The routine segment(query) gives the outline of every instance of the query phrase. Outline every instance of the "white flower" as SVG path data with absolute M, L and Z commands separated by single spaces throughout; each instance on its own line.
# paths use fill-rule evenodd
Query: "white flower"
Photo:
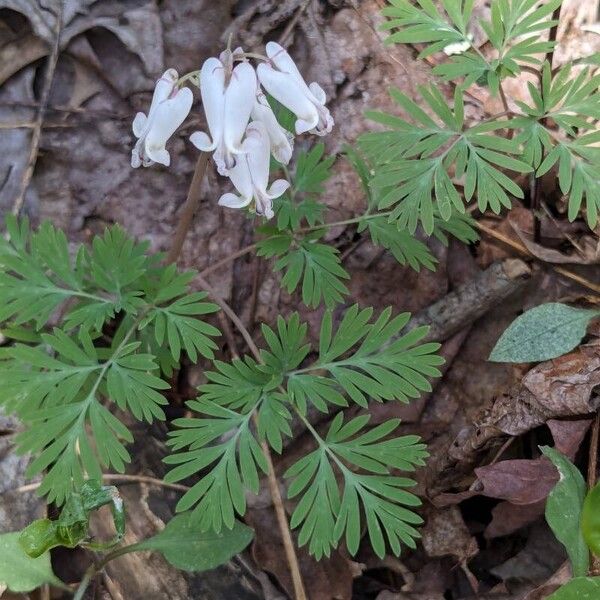
M 258 88 L 251 116 L 253 120 L 260 121 L 264 124 L 270 140 L 271 152 L 276 160 L 282 164 L 287 165 L 291 158 L 293 150 L 293 144 L 294 136 L 280 125 L 265 95 Z
M 325 135 L 331 131 L 334 123 L 329 111 L 325 106 L 326 96 L 322 88 L 315 82 L 307 85 L 291 57 L 283 47 L 274 42 L 269 42 L 266 46 L 266 53 L 272 64 L 263 63 L 258 66 L 257 71 L 258 77 L 262 85 L 272 96 L 289 109 L 298 117 L 295 125 L 297 135 L 309 131 L 318 135 Z
M 444 53 L 449 56 L 462 54 L 471 48 L 473 39 L 473 34 L 468 34 L 466 39 L 461 41 L 452 43 L 444 47 L 443 50 Z
M 175 69 L 168 69 L 157 82 L 148 115 L 138 111 L 133 122 L 133 133 L 138 139 L 132 152 L 131 165 L 136 168 L 142 165 L 146 167 L 158 162 L 169 167 L 171 157 L 165 147 L 167 141 L 182 123 L 189 113 L 193 102 L 193 95 L 190 89 L 186 88 L 181 89 L 177 88 L 178 74 Z
M 200 72 L 200 82 L 201 94 L 210 134 L 199 132 L 193 133 L 189 140 L 199 149 L 206 152 L 214 152 L 214 158 L 219 173 L 225 176 L 236 163 L 235 155 L 242 154 L 241 142 L 252 111 L 257 84 L 255 71 L 248 62 L 242 62 L 232 69 L 232 60 L 231 53 L 221 55 L 222 60 L 215 58 L 210 58 L 205 61 Z
M 257 214 L 262 215 L 270 219 L 274 216 L 272 200 L 282 195 L 290 185 L 288 181 L 281 179 L 274 181 L 267 191 L 269 175 L 270 157 L 270 144 L 268 132 L 263 122 L 259 121 L 251 121 L 246 130 L 246 136 L 242 146 L 244 153 L 238 159 L 234 167 L 230 169 L 229 176 L 239 195 L 232 193 L 227 193 L 221 196 L 218 203 L 223 206 L 234 208 L 241 208 L 247 206 L 254 200 Z

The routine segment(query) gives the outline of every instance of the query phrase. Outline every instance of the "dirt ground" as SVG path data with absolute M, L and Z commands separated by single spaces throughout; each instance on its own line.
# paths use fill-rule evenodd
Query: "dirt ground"
M 358 243 L 353 226 L 331 229 L 327 239 L 344 253 L 352 300 L 379 310 L 387 306 L 421 315 L 462 286 L 473 286 L 461 318 L 437 332 L 447 364 L 432 393 L 412 406 L 390 403 L 372 407 L 377 420 L 401 416 L 403 432 L 420 434 L 430 447 L 428 465 L 417 474 L 425 521 L 418 550 L 380 560 L 365 543 L 355 558 L 341 550 L 319 564 L 300 551 L 302 571 L 311 600 L 376 600 L 540 599 L 569 577 L 565 553 L 544 522 L 544 500 L 558 477 L 537 446 L 552 442 L 586 472 L 592 414 L 600 402 L 600 327 L 593 327 L 584 345 L 568 355 L 536 366 L 490 363 L 486 359 L 501 333 L 522 311 L 547 301 L 598 303 L 598 294 L 558 273 L 547 249 L 570 256 L 569 270 L 600 287 L 598 237 L 581 222 L 543 218 L 544 248 L 531 243 L 532 217 L 527 205 L 517 206 L 508 216 L 475 215 L 488 231 L 475 246 L 428 242 L 439 263 L 436 271 L 415 272 L 368 242 Z M 327 93 L 337 127 L 325 140 L 328 153 L 336 153 L 371 126 L 362 115 L 368 107 L 397 112 L 387 93 L 392 85 L 414 98 L 419 85 L 433 81 L 430 62 L 417 60 L 414 46 L 385 46 L 379 29 L 382 0 L 68 0 L 60 46 L 32 176 L 24 194 L 24 210 L 36 224 L 47 218 L 62 228 L 73 242 L 85 241 L 111 223 L 120 223 L 135 237 L 149 239 L 155 251 L 167 247 L 198 156 L 188 137 L 204 119 L 197 108 L 171 142 L 171 168 L 133 170 L 129 165 L 132 115 L 147 107 L 157 75 L 171 65 L 181 73 L 195 69 L 222 48 L 229 35 L 248 51 L 260 51 L 265 42 L 282 36 L 309 80 L 318 80 Z M 177 571 L 156 555 L 129 555 L 111 563 L 88 597 L 120 599 L 283 599 L 290 596 L 291 583 L 268 492 L 252 499 L 247 521 L 257 532 L 253 546 L 229 564 L 212 572 L 195 575 Z M 38 0 L 0 0 L 0 214 L 11 210 L 31 166 L 32 139 L 48 55 L 56 33 L 52 14 Z M 322 312 L 308 309 L 280 288 L 271 263 L 250 254 L 210 274 L 210 281 L 258 337 L 260 324 L 299 309 L 315 339 Z M 240 212 L 215 210 L 224 181 L 209 169 L 201 206 L 183 249 L 180 265 L 200 270 L 254 240 L 253 223 Z M 46 510 L 34 493 L 21 491 L 27 459 L 10 452 L 18 422 L 0 415 L 0 531 L 18 530 Z M 179 492 L 145 484 L 123 486 L 130 522 L 127 538 L 131 542 L 157 532 L 172 515 Z M 556 62 L 600 51 L 597 2 L 568 0 L 563 11 Z M 338 159 L 324 195 L 331 221 L 350 218 L 363 209 L 366 202 L 359 181 L 346 161 Z M 166 426 L 131 423 L 136 440 L 128 473 L 162 477 Z M 173 381 L 169 418 L 181 416 L 206 365 L 184 366 Z M 89 559 L 81 550 L 53 553 L 54 572 L 66 582 L 78 581 Z M 474 120 L 499 111 L 495 100 L 476 87 L 467 98 L 467 117 Z M 299 433 L 276 468 L 279 473 L 308 443 Z M 485 270 L 502 268 L 506 285 L 493 291 Z M 507 88 L 512 100 L 525 95 L 525 80 L 516 80 Z M 94 525 L 99 533 L 109 525 L 102 512 Z M 585 251 L 573 259 L 571 238 Z M 227 340 L 221 340 L 221 357 L 229 357 Z M 451 86 L 436 83 L 451 98 Z M 485 12 L 489 6 L 479 1 L 476 10 Z M 555 182 L 547 181 L 549 195 Z

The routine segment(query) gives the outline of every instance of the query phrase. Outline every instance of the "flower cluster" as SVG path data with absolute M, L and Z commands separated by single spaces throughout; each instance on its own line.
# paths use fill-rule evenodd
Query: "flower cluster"
M 331 132 L 334 123 L 326 104 L 326 92 L 315 82 L 307 84 L 287 51 L 274 41 L 266 44 L 266 55 L 255 70 L 248 59 L 257 55 L 247 55 L 240 47 L 234 51 L 227 49 L 218 56 L 207 59 L 199 72 L 199 86 L 209 132 L 197 131 L 190 136 L 190 141 L 201 151 L 212 153 L 219 173 L 230 179 L 238 194 L 226 193 L 219 200 L 220 205 L 236 208 L 252 205 L 256 213 L 270 219 L 273 215 L 272 200 L 282 195 L 290 185 L 288 181 L 281 179 L 274 181 L 269 188 L 269 171 L 271 154 L 280 164 L 288 164 L 292 156 L 294 136 L 279 123 L 266 96 L 265 92 L 296 115 L 295 128 L 296 135 L 308 132 L 321 136 Z M 181 86 L 190 76 L 179 78 L 177 71 L 169 68 L 157 82 L 148 114 L 138 113 L 133 121 L 133 132 L 138 139 L 133 150 L 131 163 L 133 167 L 147 166 L 158 163 L 168 166 L 171 158 L 164 145 L 190 112 L 193 99 L 191 89 Z

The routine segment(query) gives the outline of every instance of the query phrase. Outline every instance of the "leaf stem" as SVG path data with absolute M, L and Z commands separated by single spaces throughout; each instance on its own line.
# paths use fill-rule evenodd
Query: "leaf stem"
M 295 600 L 307 600 L 299 564 L 289 526 L 268 444 L 265 440 L 261 440 L 261 448 L 268 466 L 268 483 L 285 552 L 291 575 L 294 588 Z M 262 357 L 249 332 L 233 309 L 220 296 L 201 275 L 197 275 L 196 280 L 221 308 L 244 338 L 251 352 L 259 363 L 263 363 Z M 257 427 L 259 418 L 253 412 L 253 421 Z
M 285 511 L 268 445 L 263 441 L 261 447 L 268 466 L 268 482 L 289 568 L 293 583 L 295 600 L 307 600 L 299 564 Z M 191 224 L 201 198 L 200 193 L 201 184 L 205 174 L 210 155 L 203 152 L 199 157 L 187 197 L 174 237 L 173 242 L 166 259 L 168 263 L 176 262 Z M 216 302 L 242 335 L 257 361 L 262 363 L 262 358 L 259 351 L 250 334 L 236 313 L 200 274 L 195 278 L 198 283 Z
M 114 559 L 131 552 L 137 551 L 139 543 L 135 543 L 128 545 L 119 547 L 107 554 L 100 560 L 91 564 L 86 571 L 79 585 L 73 598 L 73 600 L 82 600 L 86 591 L 94 577 L 101 571 L 102 571 L 107 564 Z
M 357 217 L 341 221 L 320 224 L 300 229 L 294 233 L 306 233 L 322 229 L 353 224 L 381 217 L 388 217 L 392 212 L 392 210 L 373 214 L 367 212 Z M 198 277 L 203 278 L 235 260 L 244 256 L 257 248 L 259 242 L 255 242 L 228 255 L 222 259 L 210 265 L 200 272 Z M 268 236 L 264 241 L 272 239 L 277 236 Z

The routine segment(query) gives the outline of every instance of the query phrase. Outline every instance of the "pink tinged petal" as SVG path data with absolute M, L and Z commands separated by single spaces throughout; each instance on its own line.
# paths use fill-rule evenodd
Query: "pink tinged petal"
M 232 193 L 224 193 L 220 198 L 218 202 L 219 206 L 224 206 L 230 208 L 241 208 L 245 207 L 249 205 L 253 197 L 246 198 L 248 197 L 238 196 Z
M 225 70 L 222 63 L 216 58 L 209 58 L 204 63 L 201 69 L 200 76 L 200 83 L 201 95 L 208 126 L 212 139 L 209 143 L 205 142 L 209 139 L 207 134 L 203 134 L 201 142 L 202 146 L 196 146 L 200 149 L 206 151 L 213 151 L 221 141 L 223 135 L 225 100 Z
M 255 199 L 256 201 L 256 213 L 259 215 L 264 216 L 268 219 L 271 219 L 274 215 L 272 199 L 266 194 L 258 193 Z
M 334 124 L 334 120 L 327 108 L 323 106 L 319 110 L 319 121 L 317 127 L 310 132 L 319 136 L 323 136 L 331 132 L 333 128 Z
M 295 80 L 289 75 L 277 71 L 268 65 L 260 64 L 257 70 L 259 79 L 263 86 L 272 96 L 296 115 L 298 119 L 295 125 L 297 135 L 318 127 L 319 115 L 316 105 L 303 92 Z
M 256 74 L 251 64 L 246 62 L 238 64 L 233 70 L 229 84 L 225 92 L 225 120 L 223 136 L 226 152 L 233 154 L 238 154 L 244 152 L 241 148 L 241 141 L 248 123 L 253 105 L 257 86 Z M 226 157 L 227 166 L 232 166 L 233 162 Z
M 151 129 L 146 137 L 145 146 L 146 153 L 149 158 L 154 161 L 169 166 L 170 162 L 170 157 L 165 147 L 167 141 L 183 122 L 189 113 L 193 102 L 193 94 L 189 88 L 183 88 L 178 91 L 175 96 L 161 103 L 157 109 L 151 125 Z
M 221 140 L 213 154 L 213 159 L 217 167 L 217 171 L 220 175 L 225 176 L 229 176 L 231 168 L 227 166 L 226 161 L 226 151 L 224 145 Z
M 270 140 L 271 152 L 277 161 L 285 165 L 289 164 L 293 151 L 293 136 L 282 127 L 277 120 L 273 111 L 268 103 L 264 94 L 258 93 L 251 115 L 253 120 L 260 120 L 265 126 Z

